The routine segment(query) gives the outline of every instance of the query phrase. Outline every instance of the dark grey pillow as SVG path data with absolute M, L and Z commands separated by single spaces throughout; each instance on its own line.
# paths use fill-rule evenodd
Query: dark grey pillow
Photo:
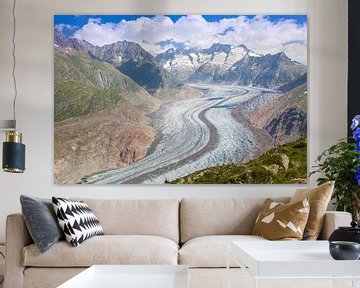
M 58 241 L 64 238 L 64 234 L 58 223 L 53 207 L 51 199 L 43 199 L 25 196 L 26 195 L 20 195 L 20 200 L 23 216 L 25 220 L 26 225 L 32 238 L 34 242 L 42 253 L 46 251 Z

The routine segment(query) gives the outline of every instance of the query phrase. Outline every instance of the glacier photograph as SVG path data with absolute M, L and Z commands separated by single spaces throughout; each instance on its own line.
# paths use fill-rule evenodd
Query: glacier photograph
M 54 15 L 54 184 L 307 184 L 307 15 Z

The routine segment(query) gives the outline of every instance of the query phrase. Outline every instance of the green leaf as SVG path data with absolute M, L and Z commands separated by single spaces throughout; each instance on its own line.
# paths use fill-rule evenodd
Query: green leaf
M 354 176 L 355 173 L 360 166 L 360 161 L 358 158 L 359 152 L 356 152 L 354 143 L 348 143 L 346 139 L 341 139 L 338 143 L 323 151 L 316 159 L 317 165 L 312 166 L 313 170 L 309 173 L 309 177 L 318 174 L 317 182 L 319 185 L 331 181 L 335 181 L 335 185 L 334 192 L 332 196 L 334 206 L 336 210 L 347 211 L 351 212 L 352 208 L 352 204 L 351 193 L 357 189 L 359 189 L 359 187 Z

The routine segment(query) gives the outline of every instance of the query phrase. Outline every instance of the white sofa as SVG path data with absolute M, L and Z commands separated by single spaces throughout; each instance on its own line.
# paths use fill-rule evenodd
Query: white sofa
M 258 213 L 264 199 L 206 199 L 186 198 L 182 199 L 137 200 L 81 199 L 88 204 L 100 221 L 106 235 L 90 238 L 77 248 L 64 241 L 58 242 L 46 252 L 42 254 L 33 243 L 21 214 L 8 215 L 6 231 L 6 256 L 4 288 L 47 288 L 56 287 L 93 264 L 168 264 L 175 265 L 179 264 L 190 265 L 190 288 L 224 288 L 227 279 L 226 266 L 227 251 L 231 241 L 238 240 L 269 241 L 261 237 L 250 235 Z M 325 240 L 336 227 L 349 224 L 351 220 L 350 214 L 343 212 L 326 212 L 321 238 Z M 231 262 L 231 284 L 240 284 L 242 280 L 241 269 L 235 268 L 235 264 Z M 289 199 L 276 199 L 280 201 L 286 201 Z

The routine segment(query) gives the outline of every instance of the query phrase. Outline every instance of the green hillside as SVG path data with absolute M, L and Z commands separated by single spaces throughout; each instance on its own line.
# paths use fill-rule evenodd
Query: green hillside
M 209 168 L 191 174 L 171 182 L 173 184 L 289 184 L 306 183 L 307 175 L 307 146 L 306 137 L 294 142 L 279 146 L 270 150 L 256 159 L 243 164 L 233 164 Z
M 54 74 L 55 114 L 55 121 L 58 122 L 69 118 L 88 114 L 92 112 L 100 111 L 115 105 L 120 101 L 130 101 L 132 106 L 146 105 L 153 101 L 148 93 L 136 83 L 127 76 L 120 72 L 110 64 L 93 59 L 86 53 L 75 52 L 71 54 L 67 54 L 55 51 L 54 60 L 55 70 Z

